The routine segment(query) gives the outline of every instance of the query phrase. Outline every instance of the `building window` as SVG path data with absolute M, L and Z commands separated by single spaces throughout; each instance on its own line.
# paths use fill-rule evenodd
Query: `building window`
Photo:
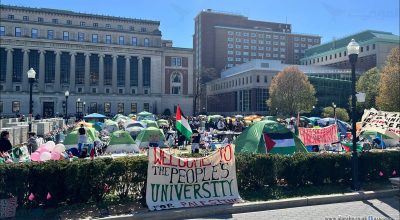
M 172 66 L 177 66 L 181 67 L 182 65 L 182 58 L 180 57 L 173 57 L 172 56 L 171 61 Z
M 240 38 L 236 38 L 236 42 L 241 42 L 241 39 Z
M 144 40 L 144 47 L 149 47 L 149 40 L 150 39 L 146 38 Z
M 78 32 L 78 40 L 79 42 L 83 42 L 85 40 L 84 37 L 85 39 L 84 34 L 83 32 Z
M 137 113 L 137 103 L 131 103 L 131 113 Z
M 228 52 L 228 55 L 233 55 L 233 51 L 232 50 L 228 50 L 227 54 Z
M 124 45 L 124 36 L 119 36 L 119 43 L 120 45 Z
M 233 44 L 228 44 L 228 48 L 234 48 Z
M 48 30 L 47 35 L 47 39 L 51 39 L 50 40 L 54 38 L 54 31 L 52 30 Z
M 8 15 L 8 19 L 14 20 L 12 19 L 14 19 L 14 15 Z
M 260 46 L 259 45 L 258 50 L 264 50 L 264 47 Z
M 106 24 L 105 27 L 110 29 L 111 27 L 111 25 L 110 24 Z
M 373 50 L 375 50 L 375 44 L 373 44 L 372 47 Z
M 110 89 L 108 87 L 106 90 L 106 94 L 109 94 L 110 93 Z
M 243 52 L 243 56 L 248 56 L 249 54 L 249 52 Z
M 234 40 L 234 38 L 228 38 L 227 41 L 229 42 L 233 42 Z
M 92 43 L 98 43 L 98 34 L 92 34 Z
M 258 42 L 254 39 L 252 39 L 251 42 L 252 44 L 256 44 Z
M 23 21 L 29 21 L 29 16 L 23 16 Z
M 234 32 L 232 31 L 228 31 L 228 35 L 234 35 Z
M 3 101 L 0 101 L 0 113 L 3 113 Z
M 251 46 L 251 50 L 257 50 L 257 47 L 255 46 Z
M 229 61 L 233 61 L 233 57 L 228 57 L 227 60 Z
M 236 49 L 241 49 L 241 45 L 235 45 Z
M 80 26 L 85 26 L 85 22 L 83 21 L 81 21 L 80 24 Z
M 149 112 L 150 110 L 150 104 L 148 103 L 144 103 L 143 106 L 143 110 Z
M 172 74 L 171 79 L 171 94 L 181 94 L 182 92 L 182 75 L 180 73 L 176 72 Z
M 301 40 L 303 42 L 307 41 L 306 40 L 306 38 L 302 37 Z
M 32 28 L 31 33 L 31 38 L 35 38 L 35 40 L 38 36 L 38 29 L 36 29 Z
M 237 55 L 241 55 L 241 51 L 236 51 L 235 54 Z
M 243 42 L 244 43 L 248 44 L 249 43 L 249 39 L 244 39 Z
M 141 27 L 141 32 L 146 32 L 148 30 L 144 27 Z
M 236 36 L 241 36 L 241 32 L 236 32 L 236 34 L 235 32 Z
M 69 39 L 69 32 L 68 31 L 64 31 L 63 34 L 63 40 L 68 41 Z
M 360 50 L 360 52 L 363 52 L 363 47 L 361 47 Z
M 98 112 L 97 107 L 97 103 L 96 102 L 92 102 L 90 103 L 90 107 L 89 111 L 90 113 L 94 113 Z
M 58 24 L 58 19 L 52 19 L 52 23 Z
M 234 59 L 236 60 L 234 61 L 240 62 L 242 60 L 240 59 L 242 58 L 238 57 Z
M 257 75 L 256 80 L 257 83 L 261 82 L 260 81 L 260 77 L 261 76 Z
M 129 29 L 130 31 L 134 31 L 134 29 L 135 31 L 134 26 L 130 26 Z
M 0 36 L 5 36 L 5 26 L 0 26 Z
M 12 111 L 13 113 L 17 113 L 20 112 L 20 102 L 18 101 L 12 101 Z
M 93 23 L 93 27 L 98 27 L 98 23 Z
M 136 37 L 132 37 L 132 46 L 137 46 L 137 38 Z
M 117 112 L 120 113 L 124 113 L 124 103 L 118 103 L 117 106 Z
M 109 102 L 105 102 L 104 105 L 104 113 L 110 113 L 111 111 L 111 103 Z
M 98 54 L 91 54 L 90 56 L 90 60 L 89 75 L 90 85 L 95 86 L 93 85 L 98 85 L 99 75 L 99 58 Z
M 16 27 L 15 30 L 15 36 L 17 37 L 21 37 L 21 28 L 20 27 Z
M 46 51 L 45 56 L 45 83 L 54 83 L 55 77 L 55 53 L 52 51 Z
M 119 25 L 117 26 L 119 30 L 123 30 L 123 26 L 121 25 Z
M 72 20 L 67 20 L 66 24 L 67 22 L 67 25 L 72 25 Z
M 264 54 L 267 56 L 265 57 L 271 57 L 271 54 L 269 53 Z
M 125 70 L 126 65 L 126 63 L 125 65 L 126 60 L 124 56 L 118 56 L 117 59 L 117 85 L 120 86 L 124 86 L 125 84 L 125 76 L 126 68 Z M 122 90 L 121 91 L 122 93 Z
M 44 21 L 43 17 L 38 17 L 38 22 L 43 22 Z
M 111 35 L 106 35 L 106 42 L 105 40 L 106 44 L 111 44 Z
M 249 46 L 245 45 L 244 44 L 243 49 L 249 49 Z

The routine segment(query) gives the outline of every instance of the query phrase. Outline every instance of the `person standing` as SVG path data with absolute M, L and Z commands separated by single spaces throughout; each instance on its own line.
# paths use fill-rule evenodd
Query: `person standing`
M 35 133 L 33 132 L 29 132 L 28 135 L 27 147 L 28 147 L 29 154 L 31 154 L 37 150 L 38 148 L 37 138 Z
M 193 130 L 192 139 L 192 143 L 191 147 L 192 153 L 199 153 L 200 143 L 200 139 L 201 137 L 198 131 L 197 130 Z
M 78 130 L 79 136 L 78 147 L 80 153 L 81 151 L 82 145 L 86 144 L 87 140 L 86 133 L 86 131 L 83 124 L 82 123 L 79 129 Z
M 0 153 L 4 153 L 10 151 L 12 148 L 11 142 L 9 140 L 9 132 L 7 131 L 2 131 L 0 137 Z

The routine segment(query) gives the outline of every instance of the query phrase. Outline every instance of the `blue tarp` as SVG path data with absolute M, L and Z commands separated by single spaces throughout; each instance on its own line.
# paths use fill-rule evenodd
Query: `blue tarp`
M 96 113 L 92 113 L 92 114 L 87 115 L 83 118 L 85 119 L 94 118 L 98 118 L 103 119 L 107 117 L 101 114 Z

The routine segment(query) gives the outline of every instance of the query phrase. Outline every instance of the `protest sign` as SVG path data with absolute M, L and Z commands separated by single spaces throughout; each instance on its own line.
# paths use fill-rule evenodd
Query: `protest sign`
M 218 149 L 212 154 L 206 157 L 198 158 L 180 158 L 170 154 L 162 149 L 158 148 L 149 148 L 149 158 L 146 193 L 146 202 L 150 210 L 159 210 L 186 207 L 196 207 L 210 205 L 229 204 L 236 203 L 241 201 L 238 191 L 236 175 L 235 158 L 234 151 L 235 153 L 234 145 L 227 145 L 226 147 Z
M 338 139 L 337 128 L 336 124 L 321 128 L 299 128 L 299 130 L 300 138 L 305 145 L 316 145 L 329 144 L 334 143 L 339 141 Z
M 398 112 L 391 112 L 379 111 L 375 109 L 369 109 L 371 110 L 366 110 L 363 115 L 361 120 L 362 124 L 361 129 L 362 132 L 367 131 L 371 132 L 376 132 L 387 135 L 388 136 L 394 139 L 399 140 L 400 132 L 400 113 Z

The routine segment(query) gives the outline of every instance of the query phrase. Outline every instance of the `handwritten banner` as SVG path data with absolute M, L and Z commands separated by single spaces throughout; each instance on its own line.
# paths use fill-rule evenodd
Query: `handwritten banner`
M 400 113 L 398 112 L 391 112 L 379 111 L 375 109 L 365 110 L 362 117 L 362 121 L 361 131 L 369 131 L 378 132 L 382 134 L 384 134 L 394 139 L 395 139 L 399 140 L 400 134 Z
M 211 205 L 230 204 L 242 202 L 238 192 L 235 163 L 234 145 L 229 145 L 216 151 L 212 154 L 206 157 L 200 158 L 180 158 L 170 154 L 159 148 L 149 148 L 149 158 L 146 193 L 146 201 L 149 209 L 153 211 L 174 208 L 195 207 Z
M 336 124 L 321 128 L 299 128 L 300 137 L 302 141 L 305 145 L 317 145 L 334 143 L 339 141 L 338 139 L 337 128 Z

